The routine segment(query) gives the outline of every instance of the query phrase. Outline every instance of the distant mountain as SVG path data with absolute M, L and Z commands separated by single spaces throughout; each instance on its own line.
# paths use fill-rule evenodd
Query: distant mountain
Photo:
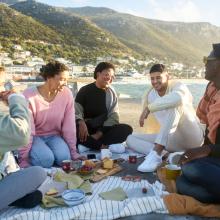
M 127 47 L 114 36 L 107 31 L 102 29 L 93 23 L 89 20 L 65 11 L 59 8 L 54 7 L 44 4 L 38 3 L 34 1 L 27 1 L 18 3 L 11 6 L 14 9 L 28 16 L 30 16 L 58 33 L 64 37 L 65 44 L 75 46 L 76 48 L 76 52 L 80 55 L 83 53 L 86 58 L 92 58 L 96 56 L 107 55 L 121 56 L 122 55 L 133 54 L 132 50 Z
M 24 0 L 0 0 L 0 3 L 4 3 L 8 5 L 14 4 L 19 2 L 26 1 Z
M 60 36 L 53 30 L 46 26 L 41 23 L 38 22 L 32 18 L 24 15 L 12 9 L 7 6 L 3 5 L 0 4 L 0 36 L 10 38 L 18 38 L 22 40 L 35 40 L 48 42 L 53 43 L 61 43 L 62 41 L 62 36 Z
M 171 60 L 181 61 L 187 63 L 194 64 L 201 64 L 201 60 L 202 56 L 207 54 L 210 50 L 212 42 L 220 42 L 220 28 L 208 23 L 194 23 L 170 22 L 148 19 L 122 13 L 119 13 L 113 10 L 106 8 L 83 7 L 81 8 L 67 8 L 66 11 L 85 17 L 89 19 L 100 27 L 112 33 L 123 43 L 137 52 L 143 54 L 147 54 L 150 56 L 158 56 L 162 58 L 166 57 Z

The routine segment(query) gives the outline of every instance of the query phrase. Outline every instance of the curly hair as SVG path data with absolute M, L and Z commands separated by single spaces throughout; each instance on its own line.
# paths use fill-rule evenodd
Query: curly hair
M 154 64 L 151 68 L 149 72 L 150 73 L 158 72 L 162 73 L 167 70 L 166 69 L 165 65 L 161 64 Z
M 106 69 L 113 69 L 115 73 L 115 67 L 112 63 L 106 62 L 102 62 L 100 63 L 96 66 L 96 67 L 94 71 L 94 79 L 97 79 L 97 73 L 100 72 L 101 72 Z
M 61 63 L 57 61 L 51 61 L 45 65 L 42 66 L 40 70 L 40 74 L 43 78 L 45 80 L 49 79 L 47 78 L 52 78 L 56 75 L 58 75 L 62 72 L 67 71 L 69 70 L 67 66 L 62 63 Z

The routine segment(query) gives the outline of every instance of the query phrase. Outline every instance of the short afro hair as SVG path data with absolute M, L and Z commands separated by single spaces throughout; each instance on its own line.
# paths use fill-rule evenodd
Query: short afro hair
M 98 72 L 102 72 L 104 70 L 109 69 L 113 69 L 115 73 L 115 67 L 112 63 L 106 62 L 102 62 L 100 63 L 96 66 L 96 67 L 94 71 L 94 79 L 97 79 L 97 74 Z
M 57 61 L 51 61 L 45 65 L 42 66 L 40 70 L 40 74 L 43 78 L 45 80 L 49 79 L 47 78 L 52 78 L 56 75 L 58 75 L 62 72 L 67 71 L 69 70 L 67 66 L 62 63 L 61 63 Z

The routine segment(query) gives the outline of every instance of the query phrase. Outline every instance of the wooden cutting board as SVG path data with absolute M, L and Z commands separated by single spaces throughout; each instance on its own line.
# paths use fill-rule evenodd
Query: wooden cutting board
M 115 163 L 113 168 L 108 170 L 106 173 L 102 174 L 95 173 L 91 178 L 90 180 L 93 182 L 97 182 L 107 177 L 115 174 L 121 171 L 122 169 L 122 167 L 116 163 Z

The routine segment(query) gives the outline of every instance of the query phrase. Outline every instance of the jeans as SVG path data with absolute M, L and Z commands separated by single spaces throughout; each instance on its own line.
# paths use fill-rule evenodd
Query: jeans
M 68 146 L 64 140 L 60 136 L 56 135 L 50 135 L 48 136 L 35 136 L 33 139 L 32 147 L 30 153 L 30 160 L 32 165 L 39 166 L 46 168 L 48 168 L 52 167 L 54 163 L 59 166 L 61 166 L 62 161 L 65 160 L 70 160 L 71 158 L 70 151 Z
M 177 189 L 177 191 L 181 194 L 187 195 L 193 197 L 198 200 L 204 203 L 220 203 L 220 192 L 219 188 L 220 180 L 220 158 L 208 157 L 204 157 L 206 158 L 202 158 L 194 160 L 186 164 L 182 167 L 182 175 L 178 178 L 176 183 Z
M 7 207 L 8 205 L 17 200 L 36 190 L 44 181 L 46 178 L 46 172 L 40 167 L 30 167 L 25 169 L 24 169 L 10 174 L 4 178 L 0 182 L 0 193 L 1 191 L 0 200 L 0 210 Z

